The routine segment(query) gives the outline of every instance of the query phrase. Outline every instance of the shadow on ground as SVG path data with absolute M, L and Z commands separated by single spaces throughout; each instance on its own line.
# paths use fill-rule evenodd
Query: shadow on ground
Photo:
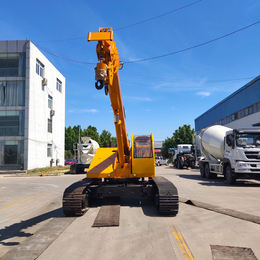
M 27 220 L 16 223 L 6 227 L 5 228 L 0 230 L 0 244 L 4 245 L 5 246 L 12 246 L 20 244 L 19 242 L 5 242 L 3 241 L 14 237 L 29 237 L 33 235 L 32 233 L 27 233 L 22 230 L 24 230 L 32 226 L 49 219 L 53 218 L 57 218 L 66 217 L 64 216 L 62 208 L 58 208 L 35 217 Z
M 191 173 L 192 174 L 178 174 L 179 177 L 182 178 L 186 179 L 195 180 L 201 185 L 208 186 L 239 186 L 241 187 L 246 186 L 255 187 L 260 187 L 260 183 L 250 179 L 237 179 L 236 183 L 232 185 L 226 183 L 224 176 L 219 176 L 215 178 L 211 179 L 202 178 L 199 173 L 195 174 Z

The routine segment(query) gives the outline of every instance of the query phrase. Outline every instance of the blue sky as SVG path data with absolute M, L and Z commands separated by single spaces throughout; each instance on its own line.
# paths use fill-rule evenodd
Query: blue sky
M 178 127 L 188 123 L 194 129 L 194 119 L 260 74 L 260 22 L 260 0 L 192 0 L 172 1 L 168 0 L 150 1 L 143 0 L 121 1 L 116 0 L 104 1 L 77 0 L 49 1 L 33 1 L 1 0 L 0 40 L 17 40 L 30 39 L 66 78 L 66 127 L 78 125 L 85 129 L 90 125 L 95 126 L 100 134 L 104 130 L 109 130 L 115 137 L 114 120 L 109 97 L 104 95 L 104 90 L 98 91 L 94 85 L 94 68 L 97 61 L 95 49 L 96 42 L 87 42 L 88 31 L 97 32 L 99 27 L 112 27 L 120 58 L 125 63 L 120 75 L 123 100 L 126 112 L 126 120 L 128 135 L 153 133 L 156 141 L 162 141 L 171 136 Z M 190 48 L 229 34 L 255 23 L 255 25 L 199 47 Z M 149 59 L 175 52 L 179 53 L 159 58 Z M 146 61 L 135 62 L 146 58 Z M 178 52 L 186 49 L 190 50 Z

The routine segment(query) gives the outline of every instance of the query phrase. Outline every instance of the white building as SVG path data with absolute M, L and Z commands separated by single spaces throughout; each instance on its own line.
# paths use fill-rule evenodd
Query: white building
M 0 170 L 23 169 L 31 169 L 53 165 L 64 165 L 64 145 L 65 123 L 65 78 L 51 63 L 35 46 L 31 41 L 27 40 L 23 41 L 0 41 Z

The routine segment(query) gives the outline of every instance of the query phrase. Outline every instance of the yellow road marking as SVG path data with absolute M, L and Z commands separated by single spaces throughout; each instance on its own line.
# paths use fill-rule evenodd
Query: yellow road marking
M 195 260 L 186 243 L 185 242 L 183 237 L 181 233 L 178 228 L 173 225 L 168 218 L 168 221 L 169 223 L 176 240 L 180 248 L 181 252 L 184 257 L 185 260 Z
M 0 209 L 1 210 L 14 205 L 19 203 L 30 199 L 36 197 L 45 193 L 47 192 L 44 192 L 30 197 L 29 197 L 16 202 L 8 205 L 1 208 Z

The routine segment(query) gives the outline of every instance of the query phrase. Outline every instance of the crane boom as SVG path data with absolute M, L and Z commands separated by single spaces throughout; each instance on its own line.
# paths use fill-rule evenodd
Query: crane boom
M 98 41 L 96 49 L 97 56 L 99 61 L 95 69 L 95 78 L 96 82 L 95 85 L 97 89 L 101 89 L 105 86 L 105 93 L 109 95 L 114 115 L 115 121 L 114 120 L 115 126 L 117 139 L 118 149 L 118 160 L 122 169 L 125 162 L 129 162 L 130 150 L 127 134 L 125 119 L 125 114 L 122 97 L 119 76 L 118 71 L 123 65 L 119 61 L 119 57 L 117 49 L 116 44 L 113 40 L 113 33 L 112 28 L 99 28 L 99 32 L 95 33 L 89 32 L 88 41 Z

